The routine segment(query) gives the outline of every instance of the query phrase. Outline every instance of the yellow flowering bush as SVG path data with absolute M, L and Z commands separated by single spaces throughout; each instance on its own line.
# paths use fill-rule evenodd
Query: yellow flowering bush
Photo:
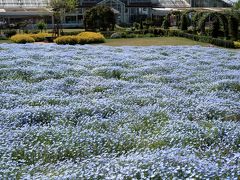
M 83 44 L 98 43 L 103 43 L 105 42 L 105 38 L 104 37 L 101 33 L 89 32 L 82 32 L 76 36 L 80 37 L 79 38 L 79 44 Z
M 73 45 L 78 44 L 79 41 L 77 36 L 61 36 L 57 38 L 53 41 L 57 44 L 68 44 Z
M 36 42 L 44 41 L 46 37 L 51 36 L 53 36 L 51 34 L 47 33 L 40 33 L 36 34 L 29 34 L 29 36 L 33 38 L 35 41 Z
M 234 41 L 234 44 L 235 48 L 240 48 L 240 41 Z
M 18 34 L 13 36 L 9 39 L 15 43 L 23 43 L 23 44 L 27 43 L 31 43 L 35 42 L 34 38 L 33 38 L 27 34 Z
M 70 45 L 79 44 L 86 44 L 97 43 L 101 43 L 105 42 L 105 39 L 103 35 L 99 33 L 91 32 L 83 32 L 75 36 L 62 36 L 55 39 L 54 42 L 58 44 L 72 44 Z

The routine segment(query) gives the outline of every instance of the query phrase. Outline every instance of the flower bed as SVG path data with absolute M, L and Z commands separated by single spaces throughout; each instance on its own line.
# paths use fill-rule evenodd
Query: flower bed
M 166 179 L 174 177 L 183 179 L 190 178 L 197 178 L 204 179 L 208 178 L 237 179 L 239 175 L 240 114 L 239 110 L 240 104 L 240 53 L 216 48 L 204 48 L 199 46 L 189 47 L 115 47 L 83 45 L 85 46 L 67 46 L 27 44 L 23 45 L 11 44 L 0 44 L 0 147 L 0 179 L 30 178 L 35 179 L 88 179 L 159 178 Z

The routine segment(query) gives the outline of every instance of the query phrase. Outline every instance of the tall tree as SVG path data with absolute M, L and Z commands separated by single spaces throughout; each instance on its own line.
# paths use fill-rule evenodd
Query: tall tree
M 55 26 L 54 29 L 53 33 L 54 32 L 56 36 L 59 36 L 60 32 L 59 32 L 62 28 L 61 29 L 62 20 L 66 12 L 67 13 L 73 11 L 75 9 L 77 2 L 76 0 L 51 0 L 50 2 L 50 6 L 51 6 L 53 10 L 54 22 Z
M 236 1 L 238 2 L 235 2 L 233 8 L 237 10 L 240 10 L 240 0 Z
M 97 6 L 90 9 L 85 12 L 84 18 L 85 30 L 90 29 L 97 30 L 95 29 L 105 30 L 109 29 L 113 30 L 115 25 L 115 15 L 113 11 L 112 11 L 110 7 L 106 6 Z

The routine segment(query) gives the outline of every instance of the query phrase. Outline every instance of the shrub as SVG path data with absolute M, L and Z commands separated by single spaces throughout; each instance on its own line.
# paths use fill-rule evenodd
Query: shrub
M 126 32 L 122 32 L 121 35 L 122 38 L 127 38 L 127 33 Z
M 234 47 L 234 42 L 230 40 L 226 40 L 214 38 L 212 38 L 212 42 L 211 43 L 215 45 L 227 48 L 234 48 L 235 46 Z
M 79 41 L 77 36 L 62 36 L 57 38 L 53 41 L 57 44 L 59 44 L 66 45 L 64 44 L 74 45 L 78 43 Z
M 46 38 L 47 37 L 52 35 L 48 33 L 39 33 L 37 34 L 30 34 L 29 36 L 33 38 L 35 41 L 36 42 L 44 41 Z
M 131 34 L 126 34 L 126 38 L 136 38 L 138 36 L 136 34 L 130 33 Z
M 98 43 L 103 43 L 105 42 L 105 38 L 104 37 L 101 33 L 89 32 L 83 32 L 77 35 L 79 39 L 79 43 L 82 44 Z
M 219 35 L 220 23 L 218 19 L 214 19 L 210 28 L 211 35 L 213 38 L 217 38 Z
M 180 25 L 181 30 L 187 30 L 188 28 L 188 19 L 186 14 L 183 14 L 181 17 L 181 27 Z
M 170 22 L 168 17 L 167 15 L 164 19 L 163 24 L 162 25 L 164 29 L 169 29 L 170 25 Z
M 4 35 L 0 35 L 0 40 L 7 40 L 8 38 Z
M 91 32 L 83 32 L 81 33 L 76 36 L 62 36 L 57 38 L 54 42 L 58 44 L 68 44 L 72 45 L 77 44 L 86 44 L 97 43 L 101 43 L 105 42 L 105 39 L 103 35 L 99 33 Z
M 17 34 L 17 31 L 15 30 L 5 30 L 4 33 L 5 36 L 8 37 L 8 38 Z
M 202 42 L 208 43 L 212 43 L 212 38 L 207 36 L 199 36 L 199 41 Z
M 37 34 L 41 32 L 38 30 L 32 30 L 28 32 L 32 34 Z
M 42 32 L 42 30 L 47 28 L 47 24 L 43 21 L 39 21 L 36 25 L 38 29 Z
M 237 40 L 238 38 L 238 31 L 239 23 L 238 19 L 233 16 L 230 16 L 229 21 L 229 28 L 232 41 L 233 40 Z
M 112 39 L 121 38 L 122 38 L 122 37 L 121 33 L 116 32 L 112 34 L 110 38 Z
M 70 32 L 61 32 L 61 35 L 68 36 L 79 35 L 77 34 L 81 33 L 81 31 L 74 31 Z
M 23 44 L 28 43 L 32 43 L 36 41 L 33 39 L 33 38 L 26 34 L 19 34 L 15 35 L 10 38 L 11 40 L 12 41 L 16 43 L 21 43 Z
M 209 37 L 210 36 L 203 36 L 191 34 L 182 31 L 176 30 L 163 30 L 165 36 L 173 36 L 182 37 L 206 43 L 214 44 L 214 45 L 223 47 L 228 48 L 233 48 L 238 47 L 238 43 L 240 46 L 240 43 L 222 39 Z
M 234 41 L 234 44 L 235 48 L 240 48 L 240 42 L 238 41 Z
M 111 36 L 115 31 L 101 31 L 101 34 L 106 38 L 110 38 Z
M 138 30 L 139 28 L 140 30 L 140 23 L 134 22 L 133 25 L 134 28 Z

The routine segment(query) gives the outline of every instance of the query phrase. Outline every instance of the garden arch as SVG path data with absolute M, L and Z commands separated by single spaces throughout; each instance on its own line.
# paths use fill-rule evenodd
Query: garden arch
M 184 12 L 181 14 L 181 19 L 184 19 L 182 17 L 185 16 L 187 17 L 188 21 L 188 26 L 193 24 L 192 23 L 192 21 L 194 16 L 197 12 L 195 11 L 197 10 L 192 9 L 188 10 Z M 193 17 L 192 15 L 190 19 L 189 15 L 193 13 L 194 14 Z
M 224 31 L 224 36 L 227 37 L 228 37 L 229 33 L 228 26 L 228 19 L 226 15 L 221 13 L 215 12 L 212 12 L 208 13 L 200 18 L 198 26 L 199 29 L 202 34 L 205 34 L 205 29 L 206 23 L 210 18 L 211 20 L 215 18 L 219 23 L 223 25 Z
M 192 24 L 194 32 L 196 32 L 198 29 L 198 23 L 201 18 L 204 14 L 204 12 L 202 11 L 198 11 L 200 12 L 196 12 L 193 17 L 192 20 Z

